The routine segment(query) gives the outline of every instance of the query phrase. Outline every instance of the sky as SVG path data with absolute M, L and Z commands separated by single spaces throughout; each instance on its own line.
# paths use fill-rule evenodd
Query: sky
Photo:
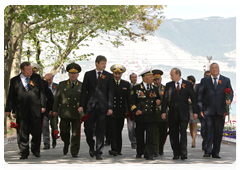
M 211 16 L 230 17 L 236 17 L 237 13 L 236 12 L 236 6 L 232 5 L 167 5 L 167 7 L 163 10 L 165 17 L 165 19 L 179 18 L 184 19 L 195 19 L 207 17 Z

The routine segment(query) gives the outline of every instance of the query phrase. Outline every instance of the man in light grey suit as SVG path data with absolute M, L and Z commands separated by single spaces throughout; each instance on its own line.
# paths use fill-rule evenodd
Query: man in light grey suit
M 43 129 L 43 136 L 44 148 L 42 149 L 50 149 L 50 140 L 49 125 L 49 121 L 50 123 L 50 124 L 52 132 L 52 147 L 55 148 L 56 146 L 56 139 L 53 134 L 54 130 L 54 118 L 51 113 L 53 112 L 51 110 L 49 114 L 44 116 Z M 54 99 L 57 92 L 58 84 L 54 83 L 53 82 L 53 75 L 49 73 L 45 75 L 45 80 L 48 82 L 48 86 L 51 91 L 52 91 L 54 97 Z M 56 118 L 58 124 L 58 115 Z M 57 128 L 56 130 L 58 130 Z

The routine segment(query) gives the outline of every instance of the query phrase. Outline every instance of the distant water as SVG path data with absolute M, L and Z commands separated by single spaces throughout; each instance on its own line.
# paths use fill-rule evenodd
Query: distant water
M 231 104 L 230 114 L 232 115 L 236 115 L 236 102 Z

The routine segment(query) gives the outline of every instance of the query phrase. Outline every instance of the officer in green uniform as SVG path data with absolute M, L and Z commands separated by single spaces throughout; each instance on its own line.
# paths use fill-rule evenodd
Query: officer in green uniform
M 65 156 L 68 152 L 69 145 L 71 145 L 70 152 L 71 150 L 72 157 L 78 157 L 78 153 L 80 148 L 80 132 L 81 124 L 79 123 L 81 116 L 77 110 L 79 103 L 81 92 L 82 82 L 78 81 L 77 79 L 79 75 L 79 72 L 81 72 L 81 68 L 78 64 L 74 63 L 72 63 L 68 65 L 66 69 L 69 73 L 68 72 L 69 79 L 65 81 L 60 82 L 57 91 L 54 101 L 53 108 L 53 115 L 57 115 L 59 104 L 61 104 L 60 107 L 60 116 L 61 120 L 60 125 L 60 136 L 64 143 L 63 153 Z M 72 131 L 71 142 L 70 141 L 70 130 Z
M 168 120 L 168 116 L 164 121 L 161 117 L 161 104 L 160 106 L 156 106 L 156 113 L 157 115 L 156 122 L 154 125 L 154 157 L 156 157 L 159 155 L 157 154 L 163 155 L 163 149 L 167 136 Z M 158 89 L 161 101 L 162 101 L 163 96 L 164 94 L 164 90 L 165 86 L 161 84 L 163 72 L 160 70 L 157 69 L 153 70 L 154 85 L 158 87 Z
M 137 153 L 136 158 L 141 158 L 144 153 L 144 157 L 148 160 L 154 160 L 153 157 L 154 150 L 153 141 L 153 131 L 154 125 L 156 121 L 156 105 L 160 105 L 160 97 L 158 92 L 158 88 L 156 86 L 152 85 L 153 81 L 153 74 L 150 66 L 143 71 L 140 75 L 143 79 L 143 82 L 139 84 L 134 85 L 131 92 L 130 97 L 130 103 L 131 111 L 133 111 L 134 115 L 134 120 L 136 123 L 136 129 L 137 149 Z M 144 136 L 146 131 L 146 139 Z M 145 138 L 146 140 L 143 139 Z

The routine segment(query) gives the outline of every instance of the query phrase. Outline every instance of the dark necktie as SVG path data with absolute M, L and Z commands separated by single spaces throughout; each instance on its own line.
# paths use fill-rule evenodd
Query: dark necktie
M 74 83 L 72 83 L 72 89 L 74 87 Z
M 101 76 L 100 78 L 101 72 L 98 72 L 98 86 L 100 82 L 100 80 Z
M 176 88 L 178 95 L 180 90 L 179 83 L 180 82 L 177 82 L 177 90 Z
M 27 78 L 25 79 L 26 83 L 25 88 L 27 92 L 28 90 L 29 82 L 30 78 L 29 77 L 25 77 Z
M 214 87 L 215 91 L 217 88 L 217 83 L 216 79 L 218 78 L 214 78 Z
M 119 81 L 117 81 L 116 84 L 119 85 Z
M 151 89 L 149 88 L 149 84 L 147 84 L 147 90 Z

